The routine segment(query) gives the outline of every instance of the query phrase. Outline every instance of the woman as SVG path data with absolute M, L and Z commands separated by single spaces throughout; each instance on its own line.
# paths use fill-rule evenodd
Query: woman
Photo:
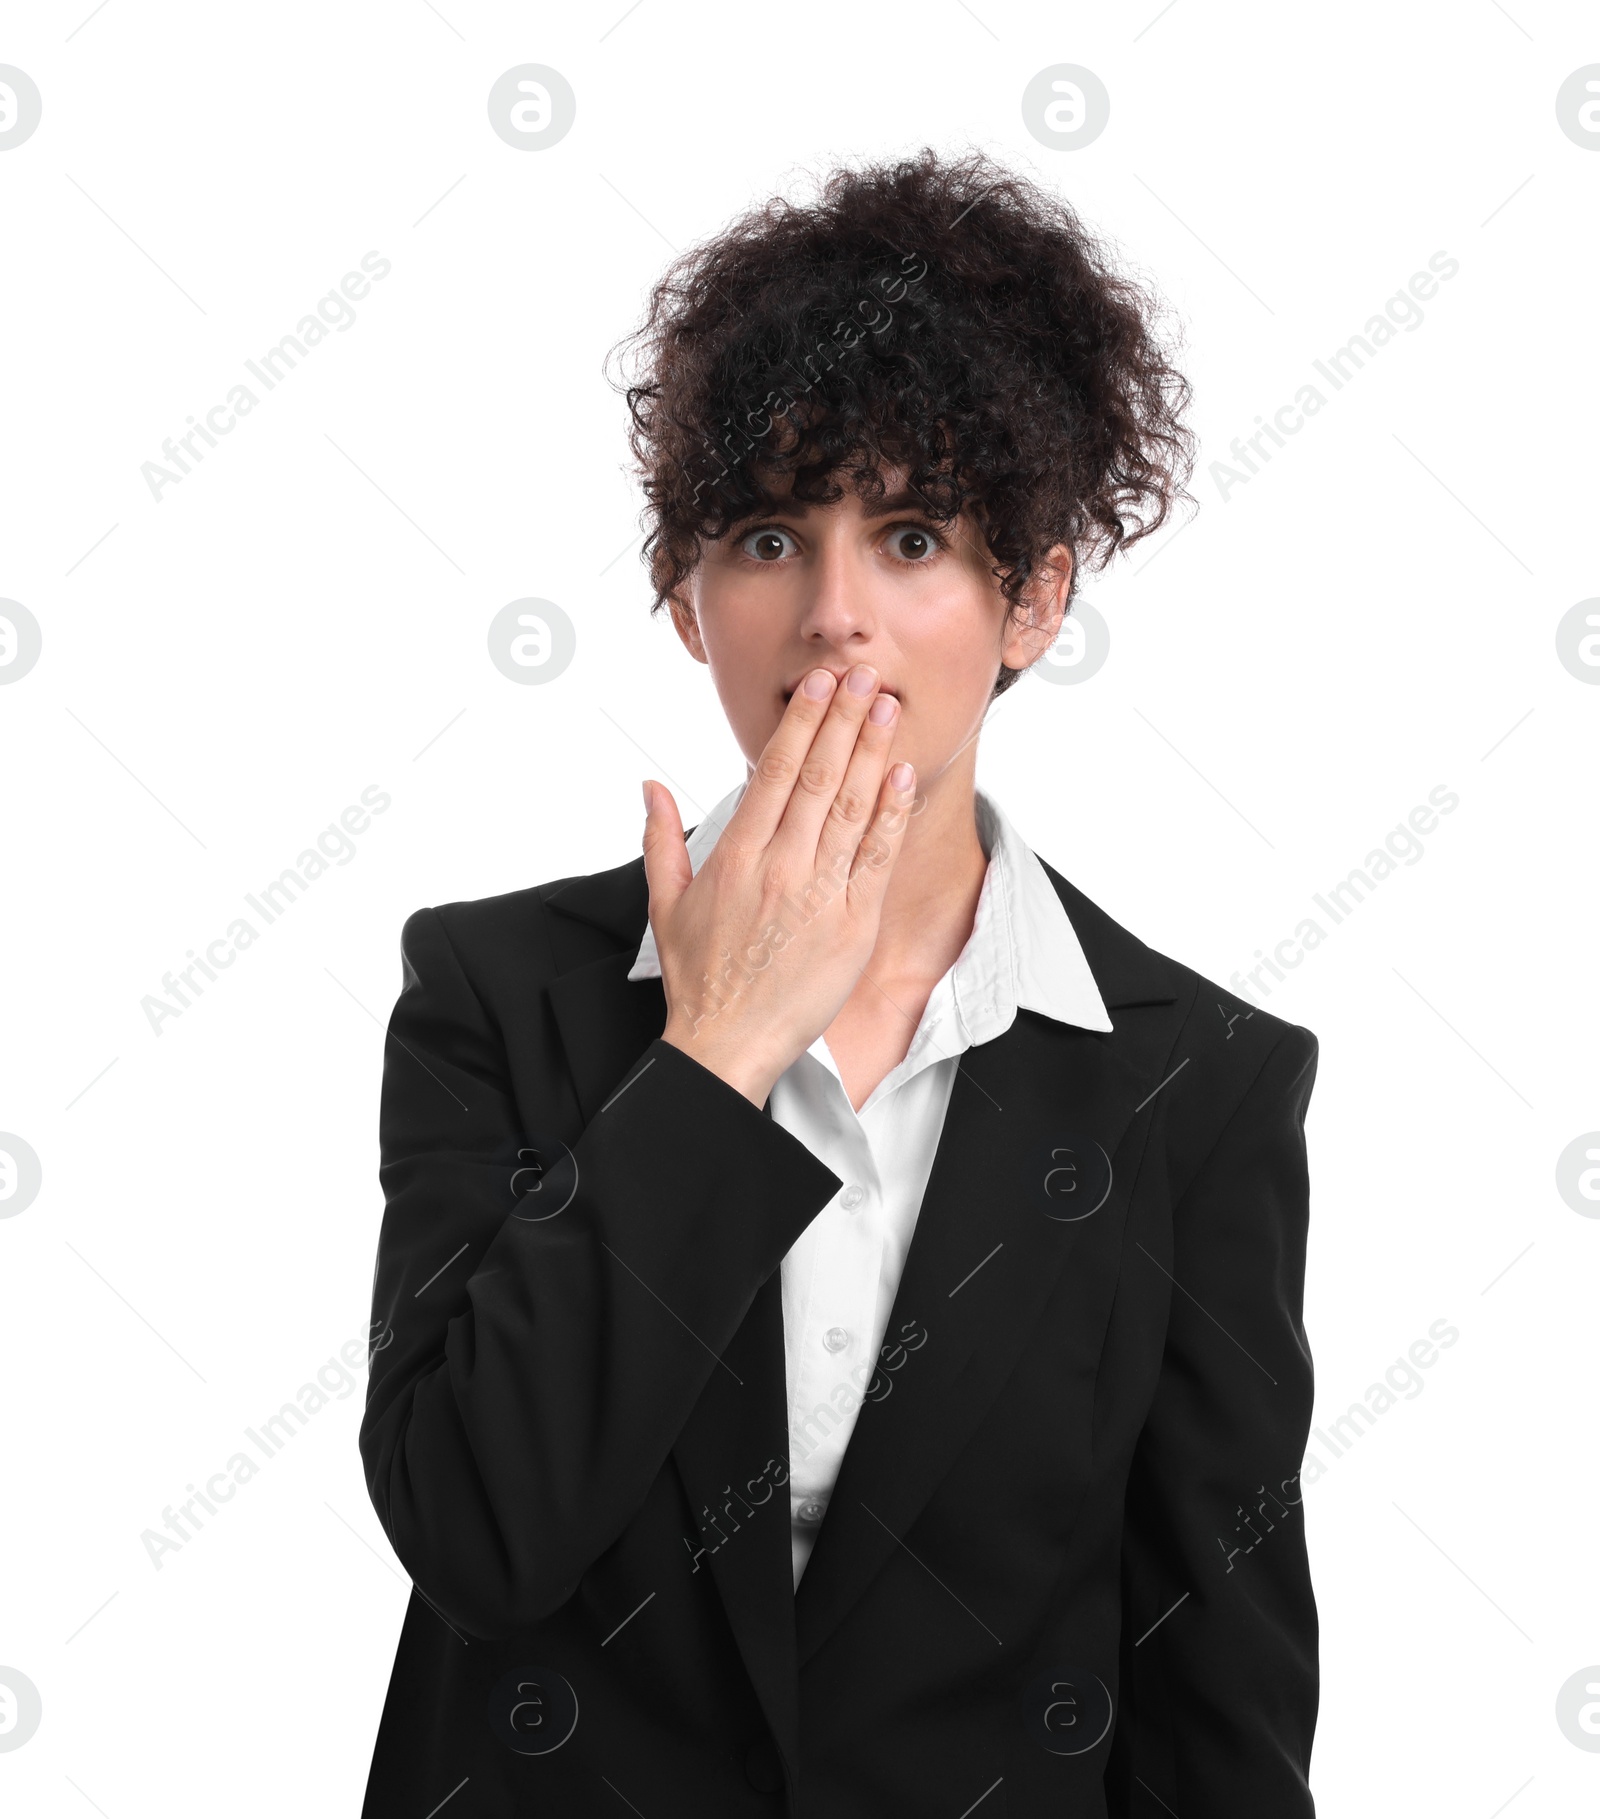
M 415 1584 L 371 1769 L 367 1814 L 484 1814 L 1124 1815 L 1304 1819 L 1317 1692 L 1317 1626 L 1297 1490 L 1313 1390 L 1301 1310 L 1309 1199 L 1303 1129 L 1317 1040 L 1144 946 L 1033 852 L 973 778 L 986 707 L 1055 642 L 1081 570 L 1162 523 L 1188 472 L 1187 387 L 1162 354 L 1149 300 L 1112 267 L 1066 206 L 982 158 L 923 155 L 832 177 L 809 206 L 773 202 L 678 262 L 654 291 L 629 395 L 657 602 L 710 675 L 750 773 L 686 838 L 671 791 L 646 780 L 643 856 L 608 871 L 412 915 L 385 1068 L 372 1375 L 360 1444 L 375 1508 Z

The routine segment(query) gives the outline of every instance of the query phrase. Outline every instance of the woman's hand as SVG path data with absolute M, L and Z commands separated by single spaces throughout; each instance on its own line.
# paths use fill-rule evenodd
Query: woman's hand
M 856 984 L 875 946 L 884 894 L 911 809 L 916 777 L 903 761 L 884 775 L 900 703 L 877 691 L 877 671 L 860 664 L 837 686 L 831 671 L 816 669 L 797 688 L 726 827 L 697 875 L 692 873 L 676 803 L 663 784 L 645 782 L 644 867 L 668 1013 L 664 1037 L 762 1107 L 777 1077 L 830 1025 Z

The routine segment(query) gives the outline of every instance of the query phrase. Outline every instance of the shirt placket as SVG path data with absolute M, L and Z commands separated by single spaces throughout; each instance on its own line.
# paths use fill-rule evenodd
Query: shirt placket
M 791 1516 L 802 1531 L 820 1526 L 871 1370 L 870 1345 L 884 1246 L 883 1187 L 870 1142 L 832 1068 L 820 1084 L 829 1097 L 841 1131 L 841 1153 L 834 1167 L 845 1183 L 810 1228 L 812 1248 L 791 1419 Z

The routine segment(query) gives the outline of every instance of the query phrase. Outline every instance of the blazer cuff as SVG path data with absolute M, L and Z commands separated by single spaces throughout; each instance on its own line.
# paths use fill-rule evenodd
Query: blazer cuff
M 676 1046 L 657 1037 L 609 1097 L 576 1146 L 579 1165 L 594 1192 L 589 1204 L 636 1211 L 633 1236 L 643 1219 L 656 1226 L 669 1219 L 684 1239 L 714 1237 L 722 1253 L 721 1268 L 753 1265 L 761 1281 L 777 1267 L 800 1234 L 842 1187 L 844 1182 L 791 1133 L 722 1078 Z M 648 1184 L 636 1182 L 639 1171 L 648 1171 Z M 620 1176 L 635 1177 L 630 1193 Z

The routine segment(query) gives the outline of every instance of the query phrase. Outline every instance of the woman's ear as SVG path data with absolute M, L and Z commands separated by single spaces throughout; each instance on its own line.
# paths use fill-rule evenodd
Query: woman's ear
M 674 626 L 685 647 L 695 659 L 703 664 L 708 662 L 694 605 L 682 592 L 668 596 L 668 604 Z M 692 581 L 685 586 L 692 589 Z
M 1054 545 L 1046 557 L 1032 572 L 1015 609 L 1007 618 L 1001 661 L 1011 670 L 1029 669 L 1055 642 L 1066 613 L 1074 560 L 1066 545 Z

